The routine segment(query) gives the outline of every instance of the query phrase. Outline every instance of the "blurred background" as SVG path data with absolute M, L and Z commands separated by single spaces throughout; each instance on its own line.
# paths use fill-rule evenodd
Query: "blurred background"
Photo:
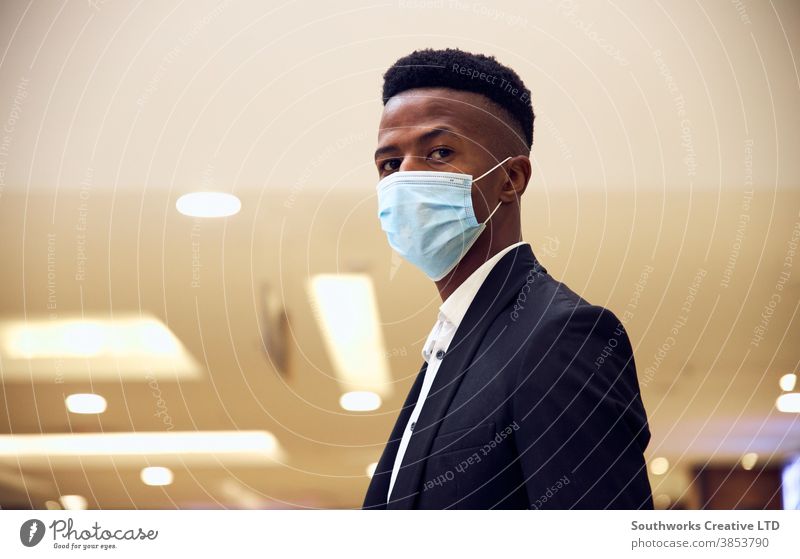
M 3 0 L 0 17 L 0 508 L 359 508 L 372 471 L 422 360 L 420 352 L 442 302 L 430 280 L 390 251 L 377 218 L 374 163 L 382 74 L 397 58 L 421 47 L 454 47 L 493 55 L 519 73 L 532 92 L 535 115 L 532 180 L 522 200 L 524 236 L 548 271 L 591 302 L 611 308 L 623 321 L 631 338 L 652 435 L 647 457 L 657 508 L 798 508 L 800 500 L 800 388 L 796 381 L 800 359 L 800 150 L 800 4 L 793 1 L 549 1 L 492 3 L 466 0 L 372 2 L 142 1 L 34 2 Z

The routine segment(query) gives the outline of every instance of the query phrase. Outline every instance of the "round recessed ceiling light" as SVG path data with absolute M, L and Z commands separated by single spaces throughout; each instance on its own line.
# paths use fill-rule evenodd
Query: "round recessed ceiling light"
M 68 410 L 73 413 L 78 414 L 99 414 L 105 412 L 107 405 L 106 400 L 101 395 L 90 393 L 76 393 L 66 397 L 65 402 Z
M 380 407 L 381 403 L 381 399 L 379 395 L 373 392 L 367 391 L 354 391 L 343 394 L 340 398 L 340 404 L 343 409 L 350 411 L 371 411 Z
M 225 217 L 233 215 L 239 212 L 241 208 L 241 203 L 238 197 L 228 193 L 218 192 L 193 192 L 181 196 L 176 203 L 176 209 L 182 214 L 193 217 L 203 217 L 207 218 L 218 217 Z
M 80 495 L 62 495 L 59 500 L 64 510 L 83 510 L 87 509 L 88 504 L 86 498 Z
M 669 462 L 666 458 L 662 457 L 656 457 L 651 461 L 650 466 L 650 470 L 652 474 L 657 475 L 663 475 L 668 471 L 669 467 Z
M 173 480 L 173 473 L 168 467 L 150 466 L 142 469 L 140 473 L 140 477 L 143 483 L 150 486 L 159 486 L 170 485 Z
M 792 393 L 785 393 L 778 397 L 776 402 L 776 406 L 779 411 L 786 413 L 800 413 L 800 392 L 794 392 Z
M 797 379 L 797 375 L 793 373 L 789 373 L 782 376 L 779 381 L 779 384 L 782 390 L 786 392 L 791 392 L 794 388 L 796 384 Z
M 741 464 L 744 470 L 752 470 L 758 462 L 758 454 L 754 452 L 751 452 L 744 454 L 741 460 Z

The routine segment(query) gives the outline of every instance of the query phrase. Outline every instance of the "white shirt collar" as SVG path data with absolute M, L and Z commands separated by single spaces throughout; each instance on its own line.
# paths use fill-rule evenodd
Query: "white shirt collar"
M 509 246 L 500 251 L 485 262 L 468 277 L 440 306 L 437 321 L 430 333 L 421 351 L 423 359 L 427 361 L 428 357 L 425 351 L 437 335 L 440 327 L 440 322 L 448 322 L 453 325 L 451 329 L 454 333 L 460 324 L 479 289 L 493 268 L 504 255 L 514 248 L 527 243 L 523 240 Z
M 442 304 L 439 308 L 441 312 L 446 318 L 450 322 L 457 328 L 465 315 L 473 299 L 495 265 L 505 254 L 514 248 L 523 244 L 528 244 L 524 241 L 520 241 L 505 248 L 500 251 L 485 262 L 468 277 Z

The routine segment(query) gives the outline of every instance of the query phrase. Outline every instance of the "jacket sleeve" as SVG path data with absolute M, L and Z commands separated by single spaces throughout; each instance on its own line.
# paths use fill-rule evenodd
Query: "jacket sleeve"
M 531 340 L 520 368 L 512 400 L 514 419 L 519 427 L 514 437 L 531 509 L 627 509 L 652 508 L 652 499 L 643 452 L 650 438 L 646 415 L 642 404 L 631 346 L 625 329 L 611 311 L 587 304 L 575 307 L 548 322 Z

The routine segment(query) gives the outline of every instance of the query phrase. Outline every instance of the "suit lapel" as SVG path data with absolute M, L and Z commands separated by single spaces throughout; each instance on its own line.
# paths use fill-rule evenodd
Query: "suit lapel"
M 427 458 L 434 439 L 464 375 L 468 373 L 470 363 L 488 328 L 498 314 L 518 295 L 530 269 L 545 270 L 536 262 L 529 244 L 524 244 L 510 251 L 498 261 L 478 291 L 456 332 L 436 375 L 409 443 L 392 492 L 392 501 L 386 505 L 388 509 L 403 509 L 414 508 Z M 399 439 L 407 422 L 407 416 L 405 421 L 398 420 L 393 437 Z M 390 474 L 397 448 L 394 444 L 392 463 L 388 466 Z
M 367 509 L 386 508 L 387 497 L 391 475 L 402 435 L 418 398 L 428 363 L 424 362 L 411 388 L 394 426 L 392 432 L 379 461 L 368 488 L 362 508 Z

